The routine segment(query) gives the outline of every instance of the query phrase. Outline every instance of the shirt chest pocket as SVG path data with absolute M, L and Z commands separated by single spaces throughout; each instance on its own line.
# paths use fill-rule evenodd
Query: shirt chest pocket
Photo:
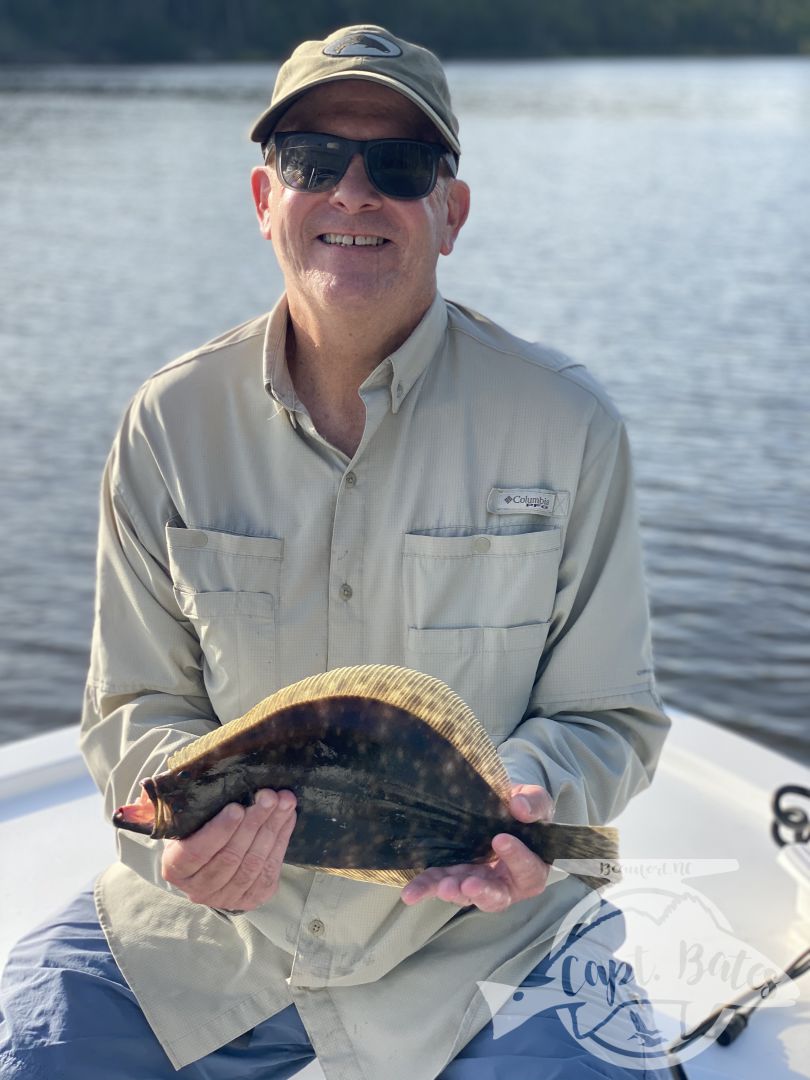
M 560 551 L 560 529 L 554 528 L 525 533 L 504 535 L 483 534 L 459 537 L 406 535 L 403 552 L 404 607 L 407 621 L 407 664 L 444 680 L 468 703 L 496 741 L 505 738 L 519 721 L 526 708 L 542 654 L 555 599 Z
M 545 622 L 550 618 L 555 597 L 560 547 L 560 529 L 552 528 L 532 532 L 506 535 L 432 536 L 409 534 L 405 536 L 403 555 L 405 606 L 408 625 L 417 628 L 459 628 L 480 626 L 503 627 Z
M 284 543 L 280 538 L 247 536 L 204 529 L 169 526 L 165 530 L 174 595 L 182 615 L 190 622 L 200 641 L 206 689 L 219 716 L 230 719 L 243 713 L 274 688 L 273 678 L 276 665 L 276 625 Z

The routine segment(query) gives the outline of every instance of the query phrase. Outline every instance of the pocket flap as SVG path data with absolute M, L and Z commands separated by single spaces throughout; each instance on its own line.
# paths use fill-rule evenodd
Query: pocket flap
M 408 627 L 407 649 L 415 653 L 453 653 L 459 655 L 475 653 L 506 653 L 514 651 L 531 650 L 536 651 L 539 659 L 549 628 L 548 622 L 507 627 L 480 627 L 421 629 Z
M 524 556 L 559 550 L 561 533 L 559 526 L 525 533 L 499 534 L 479 533 L 466 536 L 438 536 L 415 534 L 405 534 L 403 553 L 407 556 L 419 556 L 431 558 L 450 558 L 476 556 L 487 558 L 498 556 Z
M 170 570 L 175 587 L 180 591 L 194 593 L 222 592 L 273 593 L 277 591 L 285 543 L 280 538 L 245 536 L 205 529 L 166 525 L 166 539 Z

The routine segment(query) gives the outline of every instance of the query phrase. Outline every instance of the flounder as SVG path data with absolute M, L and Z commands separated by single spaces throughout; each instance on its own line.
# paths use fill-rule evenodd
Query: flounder
M 619 836 L 614 828 L 541 822 L 528 824 L 517 821 L 509 811 L 510 779 L 487 732 L 461 698 L 437 678 L 397 666 L 369 665 L 337 669 L 304 679 L 269 696 L 243 716 L 199 738 L 170 757 L 167 771 L 140 782 L 152 802 L 121 807 L 112 818 L 115 826 L 158 838 L 183 838 L 193 833 L 231 802 L 250 805 L 258 788 L 290 789 L 297 797 L 297 819 L 284 860 L 289 863 L 368 882 L 402 886 L 427 867 L 461 864 L 494 858 L 490 839 L 502 831 L 516 836 L 549 864 L 557 860 L 582 860 L 616 864 Z M 576 873 L 593 888 L 606 883 L 596 872 Z

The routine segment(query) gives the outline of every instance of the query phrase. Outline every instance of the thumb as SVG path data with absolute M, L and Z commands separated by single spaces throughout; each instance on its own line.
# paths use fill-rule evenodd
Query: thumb
M 548 821 L 552 819 L 554 811 L 554 801 L 545 789 L 537 785 L 520 784 L 513 787 L 510 802 L 510 810 L 516 819 L 523 822 Z

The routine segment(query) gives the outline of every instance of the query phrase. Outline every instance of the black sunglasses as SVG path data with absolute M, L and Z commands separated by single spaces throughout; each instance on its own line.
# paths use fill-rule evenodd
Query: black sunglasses
M 457 172 L 456 157 L 442 145 L 410 139 L 378 139 L 363 141 L 353 140 L 329 134 L 304 132 L 276 132 L 273 136 L 277 174 L 282 183 L 292 190 L 319 193 L 332 189 L 344 176 L 354 155 L 362 154 L 368 179 L 380 194 L 395 199 L 419 199 L 427 196 L 435 188 L 440 160 L 445 160 L 453 177 Z M 264 148 L 266 162 L 270 146 Z

